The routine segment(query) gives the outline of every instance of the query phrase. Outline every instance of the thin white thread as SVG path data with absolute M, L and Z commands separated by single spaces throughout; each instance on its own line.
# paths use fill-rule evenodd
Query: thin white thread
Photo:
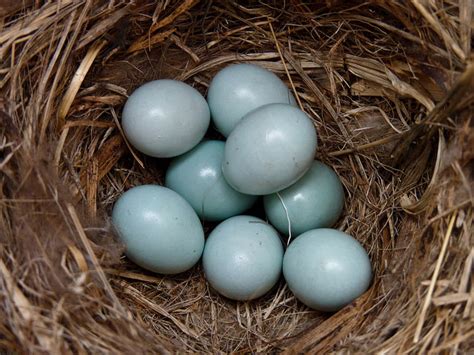
M 279 192 L 276 193 L 281 202 L 286 214 L 288 225 L 288 233 L 289 237 L 287 242 L 287 246 L 288 246 L 290 242 L 292 237 L 291 228 L 291 221 L 290 219 L 288 210 Z

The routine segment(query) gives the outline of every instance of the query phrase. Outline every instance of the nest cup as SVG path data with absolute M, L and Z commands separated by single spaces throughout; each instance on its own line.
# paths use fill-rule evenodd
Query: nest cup
M 146 2 L 64 1 L 60 2 L 6 1 L 0 12 L 0 243 L 0 350 L 10 352 L 79 353 L 210 352 L 320 352 L 335 351 L 383 352 L 468 351 L 473 349 L 472 273 L 473 129 L 472 2 L 365 1 L 211 2 L 187 1 Z M 229 301 L 208 288 L 200 266 L 175 277 L 165 277 L 140 269 L 121 256 L 123 249 L 114 237 L 109 218 L 113 203 L 122 192 L 136 185 L 163 182 L 167 161 L 146 157 L 127 145 L 120 127 L 120 113 L 128 95 L 143 82 L 163 78 L 183 80 L 205 94 L 213 75 L 228 64 L 255 63 L 277 74 L 291 88 L 301 108 L 313 119 L 320 139 L 316 158 L 331 166 L 341 178 L 347 196 L 343 215 L 335 226 L 357 238 L 369 252 L 375 279 L 369 291 L 337 313 L 327 314 L 308 309 L 294 298 L 282 281 L 265 297 L 249 303 Z

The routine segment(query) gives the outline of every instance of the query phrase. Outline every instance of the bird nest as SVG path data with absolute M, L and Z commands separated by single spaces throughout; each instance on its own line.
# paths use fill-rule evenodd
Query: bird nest
M 0 13 L 0 350 L 15 353 L 46 353 L 245 352 L 409 352 L 472 351 L 474 344 L 472 273 L 473 257 L 473 128 L 472 1 L 450 1 L 276 1 L 264 2 L 202 1 L 65 1 L 4 1 Z M 374 282 L 366 293 L 336 314 L 325 314 L 309 309 L 297 301 L 282 281 L 265 297 L 248 303 L 228 301 L 209 288 L 199 265 L 187 273 L 168 278 L 142 270 L 121 257 L 123 248 L 114 238 L 109 217 L 114 202 L 123 191 L 139 184 L 162 183 L 167 161 L 144 156 L 126 144 L 120 126 L 121 108 L 132 90 L 147 81 L 162 78 L 181 79 L 205 94 L 212 76 L 227 64 L 253 62 L 274 72 L 286 82 L 316 126 L 320 140 L 316 158 L 330 165 L 339 175 L 346 191 L 345 210 L 336 227 L 359 239 L 369 253 L 374 269 Z

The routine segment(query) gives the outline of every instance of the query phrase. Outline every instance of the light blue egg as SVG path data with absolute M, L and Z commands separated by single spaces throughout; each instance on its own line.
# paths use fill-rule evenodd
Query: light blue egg
M 297 108 L 286 104 L 270 104 L 261 107 L 247 114 L 235 128 L 226 142 L 223 169 L 225 179 L 233 188 L 243 193 L 254 195 L 267 195 L 281 190 L 291 185 L 304 175 L 312 165 L 317 146 L 317 140 L 316 131 L 310 118 L 303 112 Z
M 258 197 L 240 193 L 229 186 L 223 177 L 221 168 L 224 155 L 225 143 L 220 141 L 210 140 L 201 143 L 189 152 L 174 159 L 171 163 L 166 174 L 165 185 L 171 189 L 177 192 L 188 201 L 200 217 L 207 220 L 218 221 L 240 214 L 252 206 Z
M 318 161 L 314 161 L 309 171 L 299 180 L 294 184 L 276 194 L 268 195 L 264 197 L 264 207 L 268 218 L 272 225 L 276 227 L 282 233 L 288 234 L 289 229 L 288 218 L 291 223 L 291 231 L 293 237 L 312 229 L 330 227 L 337 221 L 344 207 L 344 190 L 338 177 L 334 171 L 326 165 Z
M 220 71 L 212 80 L 209 88 L 207 97 L 213 121 L 218 131 L 227 137 L 245 114 L 261 106 L 272 103 L 284 103 L 296 106 L 296 102 L 293 96 L 285 84 L 273 73 L 259 66 L 251 64 L 236 64 L 227 67 Z
M 122 115 L 122 127 L 129 142 L 138 150 L 153 157 L 173 157 L 187 152 L 200 142 L 206 132 L 210 122 L 210 112 L 207 103 L 203 97 L 197 90 L 182 82 L 174 80 L 163 79 L 149 82 L 141 86 L 132 93 L 125 104 Z
M 250 300 L 260 297 L 271 289 L 279 279 L 281 272 L 283 256 L 283 247 L 276 230 L 264 221 L 255 217 L 242 215 L 233 217 L 224 221 L 215 228 L 207 239 L 202 260 L 206 277 L 211 286 L 219 293 L 231 299 L 238 300 Z
M 151 271 L 164 274 L 176 274 L 188 270 L 200 259 L 204 246 L 204 233 L 199 219 L 192 207 L 180 196 L 175 192 L 165 187 L 154 185 L 143 185 L 128 190 L 117 200 L 113 208 L 112 219 L 113 224 L 121 240 L 125 245 L 127 256 L 138 265 Z
M 290 289 L 299 300 L 310 308 L 323 311 L 332 312 L 339 310 L 350 303 L 365 292 L 371 283 L 372 275 L 370 260 L 365 250 L 356 239 L 347 234 L 337 230 L 324 228 L 307 231 L 291 242 L 285 253 L 283 265 L 284 276 Z

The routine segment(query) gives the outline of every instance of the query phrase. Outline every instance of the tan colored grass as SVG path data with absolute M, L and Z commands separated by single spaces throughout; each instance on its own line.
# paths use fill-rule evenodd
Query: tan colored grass
M 355 1 L 217 2 L 181 1 L 140 2 L 64 1 L 59 2 L 7 1 L 0 22 L 0 350 L 17 353 L 130 353 L 191 351 L 196 352 L 354 352 L 468 352 L 474 349 L 473 237 L 474 71 L 472 50 L 472 1 Z M 167 163 L 141 155 L 125 143 L 119 125 L 121 109 L 129 93 L 143 82 L 164 77 L 183 80 L 205 93 L 211 77 L 223 66 L 237 62 L 254 62 L 278 74 L 293 89 L 303 110 L 313 118 L 321 141 L 317 157 L 332 166 L 341 178 L 348 195 L 344 214 L 337 226 L 359 239 L 370 253 L 375 275 L 373 286 L 358 300 L 332 316 L 313 311 L 296 301 L 283 282 L 257 302 L 233 303 L 210 290 L 199 266 L 184 275 L 164 277 L 146 272 L 121 258 L 122 248 L 114 239 L 108 216 L 117 197 L 129 187 L 144 183 L 161 183 Z

